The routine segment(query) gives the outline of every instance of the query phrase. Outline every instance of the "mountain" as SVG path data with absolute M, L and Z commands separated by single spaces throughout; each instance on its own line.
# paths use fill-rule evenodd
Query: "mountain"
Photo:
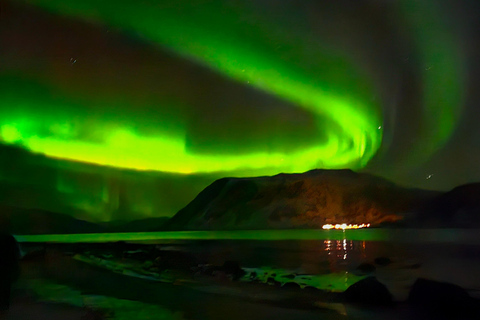
M 472 183 L 459 186 L 446 193 L 441 194 L 434 198 L 424 210 L 422 214 L 417 216 L 417 224 L 423 227 L 437 227 L 460 228 L 476 228 L 480 227 L 480 183 Z
M 0 209 L 0 221 L 5 229 L 9 229 L 8 231 L 16 235 L 39 234 L 60 234 L 83 233 L 96 233 L 109 232 L 106 228 L 98 224 L 76 219 L 70 216 L 64 214 L 42 210 L 21 208 L 10 206 L 2 206 Z M 4 226 L 5 222 L 8 226 Z
M 73 218 L 68 215 L 44 210 L 20 208 L 13 206 L 0 205 L 0 228 L 9 228 L 13 234 L 63 234 L 117 232 L 143 232 L 165 230 L 218 230 L 255 229 L 321 228 L 323 224 L 348 223 L 356 224 L 367 223 L 377 226 L 428 228 L 459 228 L 480 227 L 480 183 L 459 186 L 448 192 L 442 192 L 403 188 L 385 179 L 368 174 L 354 172 L 350 170 L 314 170 L 299 174 L 280 174 L 273 176 L 246 178 L 224 178 L 215 181 L 196 196 L 190 203 L 171 218 L 161 217 L 129 221 L 113 221 L 98 224 Z
M 394 223 L 400 220 L 413 221 L 421 208 L 427 208 L 432 199 L 439 196 L 441 192 L 403 188 L 385 179 L 364 173 L 357 173 L 350 170 L 314 170 L 301 174 L 280 174 L 273 176 L 246 178 L 225 178 L 217 180 L 202 191 L 186 207 L 181 210 L 165 224 L 165 228 L 171 230 L 208 230 L 311 228 L 321 228 L 323 224 L 348 223 L 356 224 L 369 223 L 375 226 L 382 224 Z
M 117 220 L 100 224 L 109 230 L 109 232 L 151 232 L 161 230 L 165 224 L 170 218 L 166 217 L 158 217 L 154 218 L 149 218 L 131 221 Z
M 100 223 L 94 223 L 74 218 L 65 214 L 36 209 L 29 209 L 3 205 L 0 208 L 0 230 L 9 229 L 8 231 L 13 234 L 20 235 L 49 234 L 68 234 L 91 233 L 131 232 L 145 232 L 160 230 L 169 218 L 165 217 L 151 218 L 129 221 L 115 221 Z

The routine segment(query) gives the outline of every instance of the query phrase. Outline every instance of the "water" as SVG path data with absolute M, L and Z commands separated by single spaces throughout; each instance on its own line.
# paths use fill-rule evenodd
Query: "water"
M 467 289 L 471 296 L 480 298 L 480 247 L 479 230 L 465 230 L 443 229 L 430 230 L 410 229 L 364 229 L 343 231 L 331 230 L 267 230 L 245 231 L 205 231 L 107 234 L 47 235 L 15 236 L 23 246 L 29 246 L 28 242 L 76 243 L 83 242 L 95 244 L 121 240 L 142 243 L 154 244 L 163 250 L 174 250 L 187 252 L 195 256 L 200 263 L 220 265 L 229 260 L 238 262 L 246 271 L 268 272 L 268 276 L 276 274 L 276 280 L 287 274 L 294 274 L 298 277 L 305 275 L 315 276 L 310 279 L 316 286 L 327 290 L 342 291 L 358 279 L 358 266 L 362 263 L 373 264 L 376 257 L 388 257 L 393 262 L 386 266 L 375 265 L 375 271 L 371 274 L 384 283 L 397 301 L 406 301 L 412 283 L 419 277 L 453 283 Z M 286 310 L 261 303 L 245 302 L 241 293 L 236 296 L 221 295 L 222 304 L 218 304 L 219 295 L 205 292 L 198 294 L 181 288 L 176 296 L 171 288 L 157 285 L 142 299 L 149 303 L 155 303 L 154 294 L 160 297 L 171 297 L 171 302 L 162 301 L 159 305 L 172 309 L 185 311 L 176 301 L 190 294 L 196 309 L 208 305 L 207 316 L 191 315 L 192 319 L 215 319 L 211 312 L 219 319 L 231 309 L 238 308 L 237 313 L 229 315 L 230 319 L 263 318 L 257 315 L 261 312 L 272 315 L 286 314 Z M 61 279 L 59 275 L 64 268 L 52 266 L 51 276 L 61 283 L 107 296 L 128 299 L 130 290 L 121 291 L 124 283 L 129 283 L 128 277 L 121 277 L 108 273 L 102 275 L 108 283 L 122 282 L 122 286 L 109 288 L 107 284 L 92 288 L 92 283 L 72 276 L 73 264 Z M 348 316 L 357 319 L 381 319 L 385 318 L 410 319 L 409 315 L 389 311 L 384 315 L 380 309 L 357 310 L 347 305 Z M 296 310 L 295 318 L 317 319 L 320 311 Z M 256 309 L 255 313 L 246 315 L 244 311 Z M 132 282 L 130 286 L 136 286 L 141 282 Z M 329 318 L 336 319 L 337 314 Z M 224 311 L 223 306 L 229 306 Z
M 373 229 L 348 230 L 344 231 L 338 230 L 320 230 L 316 229 L 302 230 L 251 230 L 229 231 L 183 231 L 161 232 L 115 233 L 79 234 L 37 235 L 15 235 L 18 242 L 57 242 L 64 243 L 87 242 L 136 241 L 147 241 L 151 242 L 169 240 L 258 240 L 262 241 L 291 240 L 341 240 L 345 239 L 359 241 L 382 241 L 404 243 L 451 243 L 480 245 L 480 230 L 476 229 Z
M 18 242 L 43 242 L 74 243 L 78 242 L 101 243 L 121 240 L 142 243 L 151 243 L 163 245 L 163 249 L 182 250 L 194 254 L 200 262 L 219 265 L 228 260 L 238 261 L 244 268 L 277 268 L 291 272 L 309 274 L 354 273 L 360 263 L 372 263 L 376 257 L 390 257 L 394 263 L 387 268 L 377 268 L 377 276 L 383 276 L 387 282 L 397 282 L 396 286 L 408 286 L 412 279 L 423 277 L 455 283 L 471 290 L 475 296 L 480 288 L 480 230 L 474 229 L 379 229 L 341 230 L 261 230 L 239 231 L 193 231 L 134 233 L 47 235 L 16 235 Z M 408 267 L 417 265 L 417 269 Z

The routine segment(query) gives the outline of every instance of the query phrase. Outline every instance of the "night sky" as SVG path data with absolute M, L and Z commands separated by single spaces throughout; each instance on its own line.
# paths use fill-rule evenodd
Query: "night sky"
M 345 168 L 377 174 L 405 186 L 447 190 L 459 184 L 480 181 L 480 118 L 479 109 L 480 3 L 475 0 L 414 1 L 360 0 L 341 1 L 253 0 L 249 1 L 165 0 L 126 1 L 68 0 L 0 0 L 0 203 L 62 212 L 90 220 L 134 219 L 155 216 L 172 216 L 213 180 L 227 176 L 251 176 L 301 172 L 316 168 L 333 169 Z

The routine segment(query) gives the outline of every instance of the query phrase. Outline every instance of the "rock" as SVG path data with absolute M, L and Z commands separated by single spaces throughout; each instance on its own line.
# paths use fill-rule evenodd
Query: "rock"
M 375 264 L 382 266 L 386 266 L 392 263 L 391 259 L 387 257 L 378 257 L 374 259 Z
M 234 261 L 225 261 L 224 265 L 223 265 L 222 269 L 226 274 L 231 275 L 233 280 L 237 280 L 245 275 L 246 273 L 240 266 L 238 262 Z
M 161 270 L 170 269 L 185 271 L 192 272 L 193 268 L 198 266 L 198 263 L 195 257 L 187 253 L 179 251 L 160 251 L 154 262 L 155 267 Z
M 317 293 L 321 291 L 321 290 L 315 287 L 311 286 L 306 286 L 302 289 L 306 292 L 313 293 Z
M 148 261 L 144 261 L 143 266 L 142 264 L 143 269 L 148 270 L 152 268 L 153 266 L 154 268 L 154 264 L 153 261 L 147 260 Z
M 148 252 L 138 249 L 140 250 L 129 251 L 125 251 L 123 255 L 124 258 L 140 261 L 144 261 L 150 259 L 151 257 L 151 256 Z
M 281 286 L 281 283 L 277 281 L 272 277 L 270 277 L 268 278 L 266 283 L 270 285 L 273 285 L 279 287 Z
M 334 303 L 319 301 L 318 301 L 313 304 L 316 306 L 323 309 L 332 310 L 343 316 L 347 317 L 347 311 L 345 305 L 341 303 Z
M 212 272 L 214 273 L 212 274 L 216 281 L 223 282 L 230 282 L 231 280 L 230 276 L 225 272 L 222 270 L 217 270 Z
M 367 263 L 361 263 L 356 269 L 354 273 L 357 275 L 367 275 L 372 273 L 375 272 L 376 268 L 373 264 Z
M 374 305 L 388 305 L 392 304 L 392 296 L 388 289 L 374 277 L 367 277 L 350 286 L 344 293 L 344 297 L 348 302 L 365 304 Z
M 82 316 L 82 320 L 99 320 L 110 319 L 114 317 L 114 312 L 111 310 L 105 310 L 94 308 L 86 308 L 86 313 Z
M 286 275 L 283 275 L 282 278 L 293 279 L 296 277 L 294 274 L 290 274 Z
M 408 298 L 408 302 L 418 309 L 431 315 L 437 318 L 448 319 L 480 319 L 480 303 L 474 299 L 462 288 L 454 284 L 419 278 L 413 285 Z
M 222 271 L 221 267 L 217 266 L 205 265 L 198 269 L 198 273 L 201 274 L 208 276 L 212 276 L 219 271 Z
M 11 285 L 19 278 L 20 272 L 19 258 L 20 254 L 19 247 L 17 242 L 13 235 L 6 233 L 0 233 L 0 311 L 8 310 L 10 305 Z
M 232 261 L 226 261 L 223 266 L 215 266 L 207 265 L 202 267 L 198 269 L 198 273 L 203 275 L 219 277 L 219 275 L 224 275 L 230 280 L 237 280 L 245 275 L 247 273 L 239 266 L 238 262 Z M 254 281 L 257 277 L 257 272 L 252 272 L 249 276 L 250 280 Z
M 118 252 L 121 251 L 122 253 L 125 251 L 130 251 L 138 249 L 138 244 L 129 243 L 124 241 L 118 241 L 116 242 L 115 242 L 112 249 L 113 249 Z
M 282 289 L 293 290 L 299 290 L 301 289 L 300 285 L 294 282 L 288 282 L 284 284 L 283 283 Z

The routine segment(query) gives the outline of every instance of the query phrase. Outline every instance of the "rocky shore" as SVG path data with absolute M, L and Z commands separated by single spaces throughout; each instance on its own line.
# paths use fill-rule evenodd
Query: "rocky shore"
M 50 259 L 53 254 L 69 260 L 76 261 L 117 274 L 150 282 L 183 287 L 187 289 L 215 295 L 227 296 L 252 303 L 260 303 L 283 308 L 320 311 L 347 317 L 364 312 L 397 312 L 410 315 L 400 319 L 478 319 L 480 315 L 480 301 L 471 297 L 467 291 L 456 285 L 422 278 L 418 272 L 421 267 L 419 263 L 394 261 L 388 257 L 378 257 L 372 261 L 362 263 L 350 272 L 323 274 L 297 274 L 289 270 L 271 267 L 254 268 L 244 267 L 240 261 L 227 261 L 219 265 L 200 263 L 192 253 L 165 249 L 156 245 L 143 245 L 120 242 L 101 245 L 51 245 L 26 253 L 24 261 Z

